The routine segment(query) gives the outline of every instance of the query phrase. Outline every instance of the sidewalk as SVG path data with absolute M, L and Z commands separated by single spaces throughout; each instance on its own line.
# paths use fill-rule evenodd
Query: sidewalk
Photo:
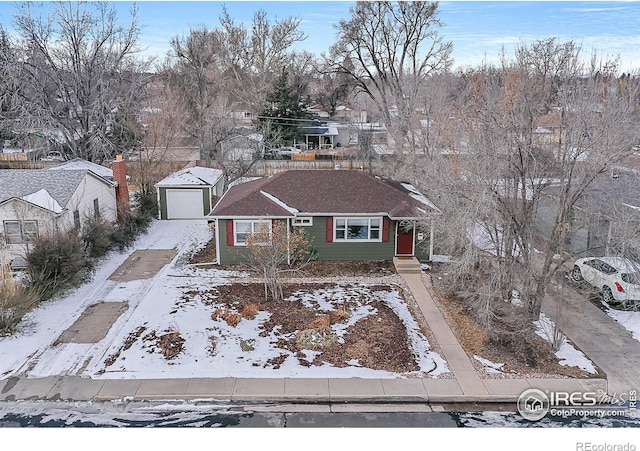
M 14 377 L 0 382 L 0 401 L 33 400 L 105 401 L 120 400 L 212 400 L 234 402 L 336 403 L 426 403 L 433 404 L 462 403 L 515 403 L 520 393 L 529 388 L 537 388 L 542 390 L 575 392 L 580 391 L 595 391 L 606 387 L 604 380 L 545 379 L 494 379 L 481 381 L 486 390 L 484 394 L 472 394 L 464 392 L 457 380 L 453 379 L 273 379 L 212 378 L 121 380 L 99 380 L 67 375 L 35 379 Z
M 115 400 L 188 400 L 203 399 L 234 402 L 338 403 L 419 403 L 423 404 L 470 403 L 515 403 L 522 392 L 530 388 L 536 388 L 541 390 L 575 392 L 607 390 L 607 381 L 602 379 L 481 379 L 421 280 L 419 274 L 402 274 L 413 294 L 455 377 L 451 379 L 377 379 L 341 378 L 337 379 L 319 378 L 286 378 L 282 379 L 228 378 L 138 379 L 92 379 L 75 376 L 58 376 L 42 378 L 14 377 L 0 381 L 0 401 L 35 400 L 110 401 Z

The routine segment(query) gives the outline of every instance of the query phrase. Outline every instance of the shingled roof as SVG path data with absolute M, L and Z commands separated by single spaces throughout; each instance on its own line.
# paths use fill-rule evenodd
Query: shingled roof
M 59 171 L 19 169 L 2 169 L 0 172 L 0 203 L 4 202 L 12 198 L 21 198 L 27 200 L 33 195 L 43 190 L 63 208 L 65 207 L 87 173 L 93 173 L 87 170 L 69 170 Z
M 440 211 L 410 184 L 394 181 L 360 171 L 332 170 L 292 170 L 269 177 L 262 178 L 231 187 L 208 216 L 224 218 L 247 217 L 289 217 L 310 215 L 357 214 L 385 214 L 394 219 L 420 218 Z

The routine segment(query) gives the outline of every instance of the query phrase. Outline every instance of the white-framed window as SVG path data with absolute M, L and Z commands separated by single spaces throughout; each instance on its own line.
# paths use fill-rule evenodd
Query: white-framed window
M 19 221 L 4 221 L 4 231 L 7 244 L 22 244 L 36 240 L 38 237 L 38 230 L 37 221 Z
M 234 220 L 234 246 L 246 246 L 248 236 L 261 231 L 265 226 L 270 235 L 272 225 L 270 220 Z
M 334 241 L 373 241 L 378 242 L 382 241 L 382 218 L 335 218 L 334 223 Z
M 313 218 L 311 217 L 297 217 L 292 219 L 292 225 L 295 226 L 312 226 L 313 224 Z

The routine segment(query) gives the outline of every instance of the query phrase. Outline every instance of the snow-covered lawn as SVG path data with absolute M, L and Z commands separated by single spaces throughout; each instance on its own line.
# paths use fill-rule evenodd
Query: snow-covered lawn
M 559 360 L 559 364 L 565 366 L 576 366 L 591 374 L 596 374 L 597 372 L 592 362 L 580 351 L 573 346 L 566 336 L 556 330 L 554 322 L 548 317 L 544 313 L 540 313 L 540 319 L 534 322 L 536 329 L 536 333 L 541 337 L 548 341 L 553 345 L 554 341 L 560 344 L 555 354 Z
M 608 307 L 607 306 L 606 313 L 622 325 L 626 329 L 631 333 L 634 339 L 640 342 L 640 311 L 632 311 L 618 310 Z
M 188 265 L 189 256 L 209 240 L 212 233 L 204 221 L 154 221 L 149 232 L 138 240 L 133 248 L 123 254 L 114 252 L 101 262 L 91 282 L 56 299 L 44 303 L 27 315 L 16 335 L 0 339 L 0 379 L 23 373 L 33 377 L 72 374 L 101 378 L 258 377 L 369 377 L 396 378 L 408 375 L 363 367 L 358 361 L 348 361 L 342 369 L 329 364 L 302 366 L 300 359 L 282 352 L 275 344 L 273 333 L 262 328 L 269 316 L 269 312 L 261 311 L 252 319 L 245 318 L 234 328 L 221 319 L 211 319 L 215 304 L 193 293 L 211 293 L 215 287 L 245 281 L 248 275 L 209 267 Z M 383 303 L 396 313 L 406 329 L 409 345 L 421 373 L 437 368 L 432 377 L 448 371 L 445 361 L 433 351 L 408 309 L 398 290 L 376 291 L 362 283 L 328 289 L 298 294 L 301 299 L 329 311 L 337 307 L 331 301 L 347 295 L 349 289 L 356 290 L 359 298 L 364 299 L 353 312 L 349 322 L 376 314 L 376 302 Z M 127 302 L 129 307 L 115 322 L 105 338 L 96 343 L 55 343 L 57 339 L 82 313 L 86 307 L 97 302 Z M 169 249 L 176 248 L 179 254 L 151 279 L 122 282 L 107 279 L 133 251 L 140 249 Z M 166 359 L 160 351 L 156 337 L 175 331 L 184 340 L 182 350 L 175 358 Z M 340 338 L 342 324 L 332 324 L 332 331 Z M 279 365 L 266 365 L 267 360 L 280 357 Z M 306 352 L 308 360 L 313 360 L 314 350 Z

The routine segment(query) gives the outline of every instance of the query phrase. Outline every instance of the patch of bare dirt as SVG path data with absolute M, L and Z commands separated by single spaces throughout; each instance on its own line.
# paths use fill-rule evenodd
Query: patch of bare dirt
M 382 302 L 375 302 L 376 314 L 361 319 L 348 327 L 341 343 L 331 331 L 331 324 L 346 324 L 350 318 L 350 310 L 367 299 L 350 298 L 342 300 L 342 306 L 339 310 L 327 311 L 308 307 L 298 300 L 265 301 L 263 284 L 255 283 L 219 286 L 214 289 L 218 291 L 216 302 L 225 306 L 212 313 L 218 318 L 226 311 L 233 311 L 240 315 L 244 312 L 253 312 L 256 308 L 270 313 L 269 319 L 263 323 L 261 335 L 266 336 L 277 330 L 278 341 L 277 346 L 294 354 L 303 366 L 330 364 L 337 367 L 346 367 L 357 360 L 359 365 L 368 368 L 400 373 L 420 371 L 409 346 L 405 327 L 393 310 Z M 292 283 L 284 286 L 284 295 L 287 299 L 296 292 L 310 292 L 320 289 L 335 287 L 335 283 L 313 284 Z M 288 354 L 282 355 L 266 363 L 274 368 L 278 368 Z M 303 351 L 311 349 L 321 352 L 310 363 Z M 390 287 L 382 285 L 368 286 L 371 291 L 389 291 Z
M 294 271 L 287 273 L 287 277 L 294 278 L 318 278 L 341 277 L 359 277 L 388 276 L 394 274 L 395 270 L 392 262 L 388 261 L 312 261 L 298 271 Z M 246 265 L 226 265 L 225 269 L 236 271 L 244 271 L 251 272 L 252 268 Z
M 155 352 L 155 349 L 159 349 L 159 351 L 164 356 L 166 360 L 171 360 L 177 357 L 182 352 L 185 339 L 181 337 L 180 332 L 176 331 L 167 331 L 161 335 L 157 335 L 156 331 L 152 331 L 143 337 L 143 340 L 151 342 L 154 345 L 149 352 Z
M 190 264 L 194 264 L 213 263 L 216 259 L 216 249 L 215 240 L 213 237 L 205 246 L 205 247 L 196 252 L 191 258 L 189 262 Z
M 434 299 L 445 317 L 455 335 L 479 373 L 488 378 L 547 377 L 594 378 L 605 377 L 598 368 L 598 374 L 591 374 L 578 367 L 572 367 L 560 365 L 548 341 L 536 335 L 535 342 L 528 345 L 524 345 L 516 352 L 506 350 L 499 341 L 493 340 L 474 318 L 470 308 L 464 300 L 458 297 L 448 289 L 444 281 L 447 277 L 438 278 L 439 273 L 437 269 L 430 275 L 423 275 L 423 282 L 432 287 L 435 294 Z M 503 363 L 502 373 L 489 373 L 485 367 L 472 356 L 476 355 L 495 363 Z M 537 364 L 530 364 L 531 360 L 527 353 L 535 351 Z

